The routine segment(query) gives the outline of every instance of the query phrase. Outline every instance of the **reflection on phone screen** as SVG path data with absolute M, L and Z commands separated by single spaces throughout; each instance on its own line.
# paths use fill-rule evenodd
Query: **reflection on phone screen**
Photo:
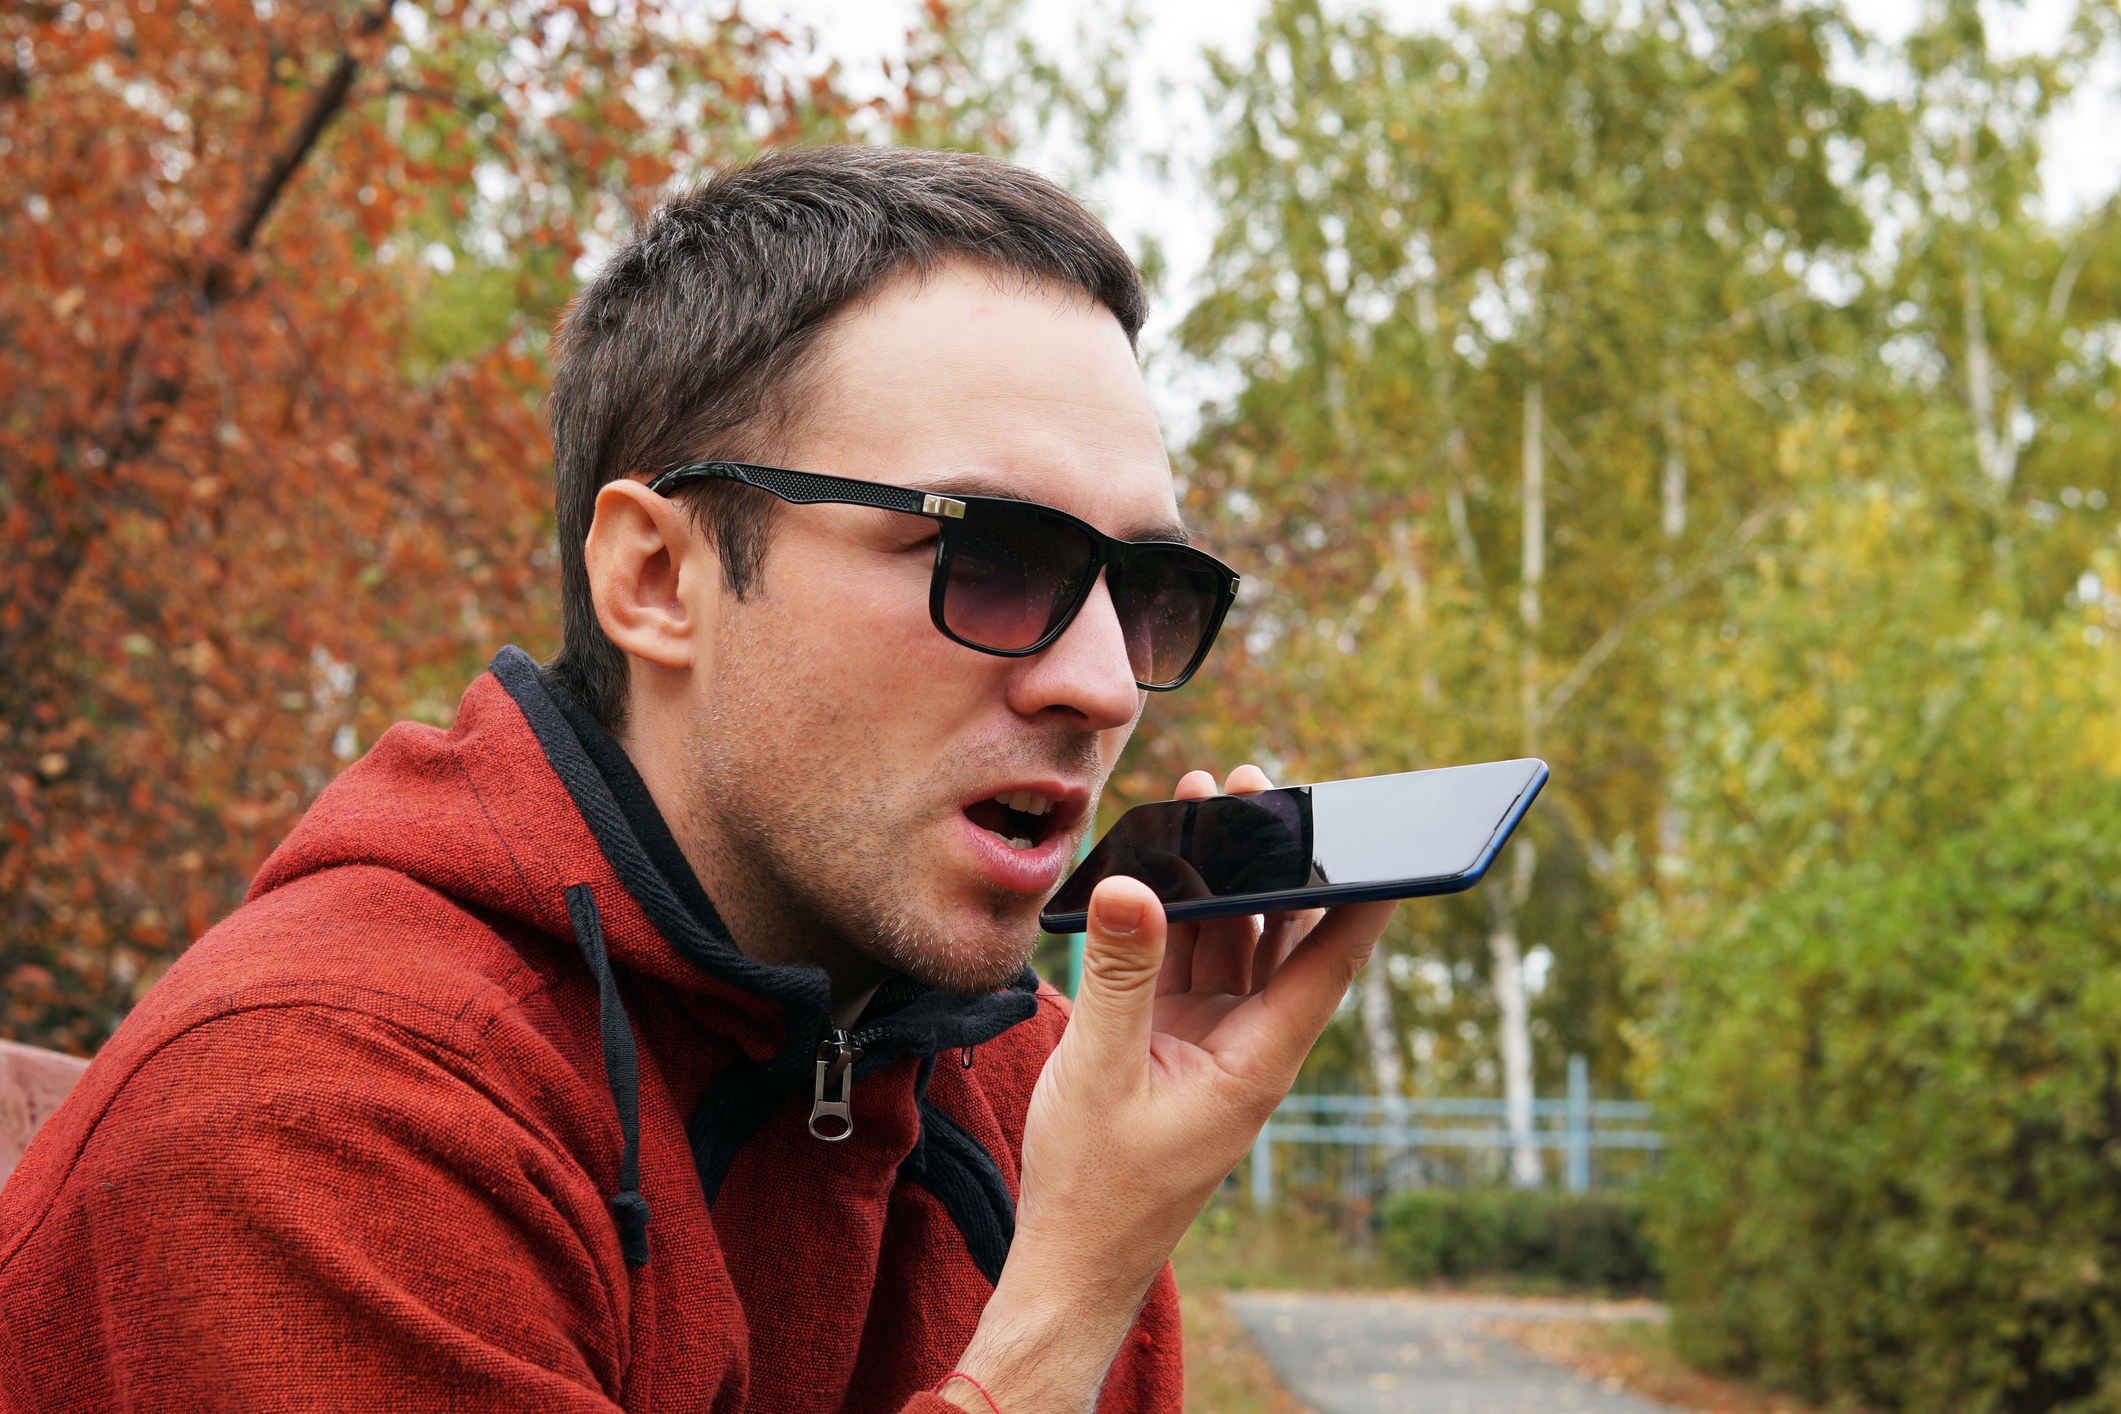
M 1116 874 L 1143 880 L 1166 904 L 1235 895 L 1284 891 L 1326 881 L 1314 861 L 1315 835 L 1311 787 L 1292 787 L 1248 795 L 1161 803 L 1131 810 L 1099 844 L 1049 907 L 1057 913 L 1086 908 L 1094 882 Z

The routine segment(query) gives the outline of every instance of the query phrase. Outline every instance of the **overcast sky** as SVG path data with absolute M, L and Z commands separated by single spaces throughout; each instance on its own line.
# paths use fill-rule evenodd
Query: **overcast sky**
M 1263 0 L 1141 0 L 1150 22 L 1135 60 L 1136 109 L 1128 127 L 1138 147 L 1176 156 L 1167 180 L 1132 166 L 1101 181 L 1091 195 L 1112 228 L 1132 245 L 1143 233 L 1155 235 L 1169 261 L 1171 273 L 1145 339 L 1151 382 L 1168 435 L 1176 446 L 1192 431 L 1201 399 L 1220 393 L 1213 370 L 1189 369 L 1162 350 L 1171 322 L 1186 307 L 1190 285 L 1206 258 L 1216 217 L 1195 176 L 1209 153 L 1210 133 L 1197 96 L 1205 85 L 1204 47 L 1237 53 L 1248 45 Z M 2097 84 L 2089 85 L 2050 125 L 2045 175 L 2051 206 L 2059 214 L 2100 202 L 2121 183 L 2121 67 L 2110 65 Z M 902 54 L 905 33 L 918 7 L 915 0 L 746 0 L 746 13 L 811 29 L 853 77 L 878 73 L 883 58 Z M 2068 25 L 2071 0 L 2027 0 L 1996 27 L 2002 42 L 2017 52 L 2053 48 Z M 1919 16 L 1922 0 L 1848 0 L 1855 23 L 1888 42 L 1905 35 Z M 1027 0 L 1027 21 L 1038 38 L 1065 54 L 1083 0 Z M 1409 28 L 1436 26 L 1449 15 L 1450 0 L 1382 0 L 1375 6 Z M 1873 90 L 1891 85 L 1889 74 L 1853 75 Z

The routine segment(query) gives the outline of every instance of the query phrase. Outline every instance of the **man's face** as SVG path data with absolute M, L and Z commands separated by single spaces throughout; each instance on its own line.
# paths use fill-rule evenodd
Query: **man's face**
M 697 674 L 686 770 L 691 832 L 727 853 L 710 886 L 726 910 L 775 922 L 777 951 L 826 964 L 853 953 L 951 991 L 986 990 L 1020 971 L 1035 940 L 1037 908 L 1062 878 L 1142 704 L 1104 579 L 1061 639 L 1029 659 L 988 656 L 945 639 L 927 613 L 937 525 L 923 518 L 831 505 L 780 506 L 760 588 L 741 603 L 723 594 L 707 670 Z M 1179 525 L 1168 464 L 1132 351 L 1111 313 L 1078 295 L 952 265 L 922 281 L 902 280 L 834 326 L 785 466 L 925 489 L 1021 497 L 1064 509 L 1121 539 L 1149 538 Z

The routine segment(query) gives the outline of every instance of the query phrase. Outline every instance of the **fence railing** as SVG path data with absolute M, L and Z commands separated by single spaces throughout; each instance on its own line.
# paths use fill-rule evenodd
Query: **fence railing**
M 1438 1149 L 1505 1150 L 1513 1146 L 1506 1100 L 1485 1098 L 1406 1098 L 1352 1095 L 1291 1095 L 1282 1102 L 1255 1142 L 1249 1169 L 1253 1204 L 1263 1208 L 1273 1201 L 1275 1186 L 1274 1144 L 1339 1145 L 1381 1151 Z M 1641 1101 L 1592 1100 L 1584 1057 L 1571 1057 L 1567 1097 L 1533 1100 L 1533 1143 L 1542 1150 L 1560 1151 L 1568 1191 L 1583 1192 L 1591 1187 L 1594 1150 L 1657 1151 L 1664 1146 L 1650 1105 Z

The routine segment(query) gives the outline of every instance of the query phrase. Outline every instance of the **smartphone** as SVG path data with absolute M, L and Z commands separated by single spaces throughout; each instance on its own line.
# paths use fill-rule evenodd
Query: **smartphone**
M 1455 893 L 1476 885 L 1549 778 L 1547 764 L 1527 758 L 1273 789 L 1261 793 L 1148 803 L 1128 811 L 1094 847 L 1041 912 L 1041 927 L 1060 935 L 1084 930 L 1091 893 L 1103 878 L 1125 874 L 1151 886 L 1172 921 L 1313 908 L 1334 904 Z

